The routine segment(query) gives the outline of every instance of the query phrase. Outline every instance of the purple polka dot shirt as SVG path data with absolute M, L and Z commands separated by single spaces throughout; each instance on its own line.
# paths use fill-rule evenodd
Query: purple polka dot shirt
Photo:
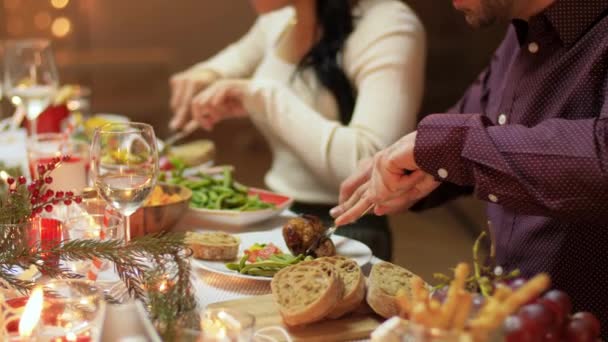
M 552 277 L 554 287 L 565 291 L 573 298 L 574 310 L 592 311 L 602 322 L 603 337 L 608 338 L 608 18 L 608 0 L 557 0 L 553 5 L 527 22 L 515 20 L 489 66 L 449 113 L 429 115 L 419 125 L 414 157 L 420 167 L 440 180 L 463 186 L 472 186 L 477 197 L 488 202 L 487 214 L 496 248 L 497 262 L 507 270 L 518 268 L 527 276 L 547 271 Z

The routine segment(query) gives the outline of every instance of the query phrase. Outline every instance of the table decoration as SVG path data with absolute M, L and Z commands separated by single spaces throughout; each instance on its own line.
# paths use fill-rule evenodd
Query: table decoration
M 184 242 L 184 233 L 146 235 L 126 243 L 120 240 L 110 240 L 104 241 L 84 239 L 65 240 L 60 243 L 40 243 L 40 237 L 30 235 L 43 231 L 50 234 L 50 226 L 38 225 L 36 229 L 30 229 L 32 220 L 52 220 L 39 215 L 52 212 L 54 207 L 78 204 L 83 200 L 71 192 L 54 191 L 47 188 L 53 181 L 49 173 L 70 157 L 61 157 L 46 165 L 38 165 L 38 177 L 29 184 L 23 175 L 17 178 L 7 177 L 0 184 L 0 224 L 4 224 L 0 231 L 0 289 L 11 289 L 26 295 L 36 284 L 30 279 L 21 279 L 13 270 L 18 269 L 26 270 L 32 267 L 52 278 L 74 278 L 79 276 L 57 262 L 48 262 L 49 258 L 69 262 L 100 260 L 109 261 L 124 284 L 126 295 L 143 301 L 150 314 L 151 319 L 161 334 L 172 334 L 178 323 L 187 319 L 198 323 L 198 316 L 195 309 L 196 303 L 190 281 L 190 266 Z M 115 298 L 107 297 L 111 302 Z
M 208 309 L 203 312 L 201 319 L 201 329 L 200 342 L 242 342 L 251 341 L 254 335 L 255 317 L 243 311 L 218 308 L 219 309 Z

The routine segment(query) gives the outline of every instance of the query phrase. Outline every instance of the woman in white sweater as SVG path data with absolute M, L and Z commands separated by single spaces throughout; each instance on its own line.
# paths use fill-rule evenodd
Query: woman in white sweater
M 273 164 L 264 178 L 269 189 L 295 197 L 297 202 L 292 209 L 297 212 L 319 215 L 330 221 L 329 209 L 337 203 L 340 183 L 357 168 L 359 161 L 369 157 L 414 129 L 423 91 L 425 60 L 425 38 L 423 26 L 409 7 L 397 0 L 251 0 L 260 16 L 248 33 L 238 41 L 211 58 L 171 78 L 172 95 L 171 104 L 175 114 L 170 127 L 177 129 L 184 125 L 191 116 L 205 129 L 211 130 L 218 121 L 235 117 L 249 117 L 267 138 L 273 154 Z M 385 217 L 370 216 L 360 219 L 357 225 L 341 228 L 340 233 L 361 240 L 369 245 L 377 256 L 387 259 L 391 257 L 390 231 Z

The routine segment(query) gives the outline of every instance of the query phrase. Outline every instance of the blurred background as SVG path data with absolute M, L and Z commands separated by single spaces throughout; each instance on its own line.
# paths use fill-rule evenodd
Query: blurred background
M 92 88 L 91 103 L 93 113 L 114 113 L 128 115 L 134 120 L 152 123 L 161 139 L 169 135 L 167 124 L 171 114 L 168 105 L 170 75 L 206 58 L 243 34 L 255 20 L 255 15 L 247 0 L 177 0 L 0 0 L 0 39 L 43 37 L 52 39 L 62 83 L 76 83 Z M 466 24 L 462 15 L 454 11 L 450 1 L 407 0 L 408 4 L 418 13 L 427 30 L 429 49 L 425 100 L 421 115 L 443 111 L 455 103 L 469 84 L 486 65 L 504 33 L 504 25 L 482 30 L 472 30 Z M 395 261 L 426 277 L 437 271 L 443 271 L 458 261 L 471 259 L 472 242 L 485 224 L 481 203 L 469 197 L 438 209 L 419 214 L 407 213 L 391 217 L 391 224 L 395 238 Z M 266 143 L 246 119 L 221 123 L 213 133 L 198 132 L 191 139 L 206 138 L 214 140 L 218 150 L 216 162 L 235 165 L 238 179 L 249 185 L 263 186 L 263 175 L 271 162 Z M 4 100 L 3 111 L 5 116 L 13 110 Z

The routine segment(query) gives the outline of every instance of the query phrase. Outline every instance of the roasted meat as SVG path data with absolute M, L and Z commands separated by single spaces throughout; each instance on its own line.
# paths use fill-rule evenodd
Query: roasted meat
M 299 217 L 291 219 L 284 225 L 282 231 L 285 242 L 291 253 L 295 255 L 304 254 L 309 247 L 315 242 L 318 237 L 324 234 L 327 228 L 326 228 L 318 217 L 310 215 L 303 215 Z M 334 244 L 329 238 L 320 243 L 318 248 L 313 252 L 317 257 L 332 256 L 336 254 L 336 250 Z

